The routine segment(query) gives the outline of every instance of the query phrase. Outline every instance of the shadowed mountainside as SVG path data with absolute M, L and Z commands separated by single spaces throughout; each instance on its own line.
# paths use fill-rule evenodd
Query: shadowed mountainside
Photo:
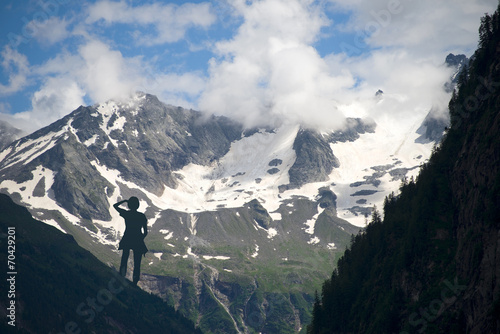
M 7 259 L 10 254 L 16 257 L 8 265 L 15 265 L 9 270 L 18 273 L 7 277 L 15 277 L 10 282 L 5 279 L 0 280 L 0 290 L 4 292 L 0 298 L 0 314 L 3 320 L 0 326 L 0 333 L 59 333 L 63 332 L 86 333 L 202 333 L 195 329 L 193 324 L 156 296 L 151 295 L 132 285 L 132 283 L 119 277 L 115 270 L 103 264 L 89 252 L 78 246 L 73 237 L 41 222 L 34 220 L 26 209 L 13 203 L 8 196 L 0 194 L 0 252 L 1 262 L 7 268 Z M 7 235 L 15 235 L 15 250 L 8 252 L 8 240 L 14 240 Z M 15 318 L 8 318 L 6 312 L 12 313 L 8 308 L 15 300 Z M 15 326 L 6 324 L 15 319 Z M 15 227 L 15 234 L 8 230 Z M 13 292 L 9 297 L 6 291 Z
M 417 179 L 402 184 L 400 195 L 386 197 L 383 220 L 379 214 L 374 214 L 372 221 L 363 232 L 356 236 L 338 264 L 330 279 L 324 283 L 321 296 L 317 296 L 312 320 L 307 333 L 498 333 L 500 329 L 500 140 L 500 12 L 500 6 L 495 13 L 482 18 L 479 33 L 480 42 L 467 70 L 462 72 L 458 80 L 458 89 L 454 93 L 449 105 L 451 125 L 440 146 L 436 148 L 429 162 L 423 166 Z

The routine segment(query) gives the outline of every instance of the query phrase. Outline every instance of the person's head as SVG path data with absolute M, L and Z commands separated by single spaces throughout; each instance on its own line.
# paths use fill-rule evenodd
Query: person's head
M 128 199 L 127 203 L 130 210 L 134 210 L 134 211 L 138 209 L 139 207 L 139 201 L 137 197 L 133 196 Z

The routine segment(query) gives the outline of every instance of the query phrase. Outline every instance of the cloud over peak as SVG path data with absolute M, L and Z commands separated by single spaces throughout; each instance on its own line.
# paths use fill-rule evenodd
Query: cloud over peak
M 0 47 L 0 94 L 4 99 L 0 105 L 0 114 L 10 113 L 31 120 L 30 124 L 46 125 L 82 104 L 90 104 L 128 95 L 138 90 L 154 94 L 167 103 L 228 116 L 244 122 L 246 126 L 277 125 L 283 122 L 299 123 L 305 126 L 335 129 L 342 126 L 346 117 L 389 118 L 406 122 L 417 112 L 421 113 L 436 107 L 446 114 L 446 104 L 449 97 L 441 88 L 451 73 L 442 63 L 449 52 L 471 54 L 477 46 L 477 32 L 481 15 L 496 8 L 497 0 L 420 0 L 231 0 L 188 3 L 180 1 L 167 3 L 154 0 L 139 4 L 129 0 L 98 0 L 89 2 L 65 2 L 51 10 L 40 4 L 34 11 L 17 2 L 0 14 L 0 19 L 9 20 L 11 32 Z M 385 92 L 384 102 L 377 102 L 373 96 L 379 88 Z M 20 43 L 11 46 L 11 37 Z M 13 17 L 16 12 L 25 16 Z
M 334 99 L 335 92 L 345 84 L 352 84 L 352 80 L 336 77 L 331 74 L 327 65 L 312 45 L 317 39 L 322 27 L 330 22 L 312 1 L 299 1 L 270 0 L 248 3 L 241 1 L 232 2 L 244 20 L 232 39 L 217 43 L 215 49 L 218 56 L 210 61 L 208 84 L 199 101 L 200 109 L 213 113 L 227 115 L 242 121 L 248 126 L 268 125 L 270 123 L 278 123 L 284 120 L 303 123 L 308 126 L 328 125 L 335 127 L 343 124 L 343 117 L 336 107 Z

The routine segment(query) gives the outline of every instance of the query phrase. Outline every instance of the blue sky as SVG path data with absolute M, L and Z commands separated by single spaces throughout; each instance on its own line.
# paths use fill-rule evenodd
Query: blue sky
M 372 116 L 371 99 L 379 88 L 395 100 L 393 107 L 401 118 L 416 109 L 445 104 L 448 97 L 440 88 L 449 75 L 449 70 L 442 66 L 447 53 L 463 53 L 470 56 L 477 46 L 477 31 L 481 16 L 486 12 L 492 12 L 499 3 L 495 0 L 319 0 L 296 0 L 146 1 L 6 0 L 0 6 L 0 118 L 28 131 L 47 125 L 82 105 L 89 105 L 111 99 L 122 99 L 139 90 L 155 94 L 166 103 L 234 117 L 250 126 L 285 120 L 339 128 L 346 116 Z

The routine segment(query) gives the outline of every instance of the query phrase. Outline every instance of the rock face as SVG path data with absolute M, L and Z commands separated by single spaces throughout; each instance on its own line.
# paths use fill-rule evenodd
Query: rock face
M 331 173 L 332 169 L 339 166 L 339 161 L 333 154 L 328 142 L 318 132 L 303 129 L 299 131 L 293 145 L 295 151 L 297 156 L 295 162 L 289 171 L 290 183 L 290 188 L 298 188 L 304 184 L 313 182 L 324 181 L 328 179 L 328 175 Z
M 437 112 L 433 108 L 427 115 L 421 125 L 417 130 L 417 133 L 421 135 L 420 137 L 416 139 L 416 143 L 438 142 L 440 141 L 447 126 L 449 126 L 449 117 L 444 117 Z
M 500 27 L 497 22 L 495 34 L 488 48 L 475 52 L 478 59 L 473 61 L 478 69 L 476 73 L 471 72 L 469 81 L 465 84 L 469 89 L 477 87 L 476 82 L 488 77 L 491 93 L 480 101 L 480 107 L 469 118 L 467 122 L 456 123 L 451 136 L 460 138 L 460 144 L 451 179 L 451 188 L 456 205 L 459 209 L 456 213 L 456 227 L 457 249 L 456 263 L 458 278 L 467 283 L 463 293 L 463 297 L 457 307 L 463 311 L 465 325 L 470 333 L 496 332 L 500 330 L 498 319 L 500 319 L 500 266 L 499 262 L 500 256 L 500 177 L 500 141 L 498 135 L 500 128 L 500 87 L 498 83 L 500 79 L 500 50 L 498 46 L 500 42 Z M 467 95 L 463 95 L 455 101 L 451 111 L 456 113 L 460 110 L 461 102 Z M 490 57 L 484 54 L 493 51 L 494 56 Z M 482 62 L 488 65 L 481 68 L 477 65 Z M 456 132 L 468 134 L 463 137 L 459 137 Z M 496 13 L 500 14 L 500 6 Z
M 335 131 L 327 135 L 327 141 L 330 143 L 344 142 L 348 141 L 352 142 L 359 138 L 360 134 L 369 133 L 374 133 L 376 125 L 373 121 L 368 120 L 364 120 L 357 118 L 346 118 L 346 124 L 345 129 L 340 131 Z M 382 94 L 380 89 L 377 96 L 381 96 Z
M 22 137 L 23 133 L 23 131 L 12 126 L 8 123 L 0 120 L 0 151 L 7 146 L 16 140 Z
M 445 85 L 445 90 L 451 93 L 455 88 L 457 84 L 459 76 L 462 71 L 466 70 L 469 64 L 470 60 L 469 58 L 462 54 L 458 55 L 455 55 L 451 53 L 446 57 L 445 64 L 446 66 L 452 68 L 454 71 L 449 81 Z
M 439 110 L 438 108 L 433 107 L 429 112 L 420 126 L 417 130 L 417 133 L 421 135 L 416 141 L 418 143 L 439 142 L 443 136 L 445 129 L 449 126 L 450 122 L 448 111 Z M 449 81 L 445 83 L 445 91 L 451 93 L 456 88 L 459 76 L 462 71 L 466 70 L 469 63 L 469 60 L 464 54 L 456 55 L 450 53 L 446 58 L 445 65 L 453 70 L 452 76 L 450 77 Z
M 335 216 L 335 195 L 327 189 L 320 191 L 315 202 L 299 197 L 283 203 L 276 212 L 268 213 L 259 201 L 254 200 L 239 208 L 221 208 L 214 212 L 204 212 L 193 214 L 171 210 L 162 211 L 148 234 L 148 246 L 153 254 L 148 271 L 162 274 L 145 275 L 141 287 L 169 301 L 183 314 L 194 321 L 204 332 L 216 328 L 225 333 L 247 332 L 252 333 L 266 332 L 271 333 L 296 332 L 308 322 L 313 291 L 308 291 L 321 277 L 322 264 L 329 263 L 333 265 L 335 245 L 339 248 L 349 242 L 351 233 L 357 232 L 356 228 Z M 313 228 L 304 223 L 312 217 L 316 217 Z M 315 239 L 313 235 L 319 235 L 322 239 Z

